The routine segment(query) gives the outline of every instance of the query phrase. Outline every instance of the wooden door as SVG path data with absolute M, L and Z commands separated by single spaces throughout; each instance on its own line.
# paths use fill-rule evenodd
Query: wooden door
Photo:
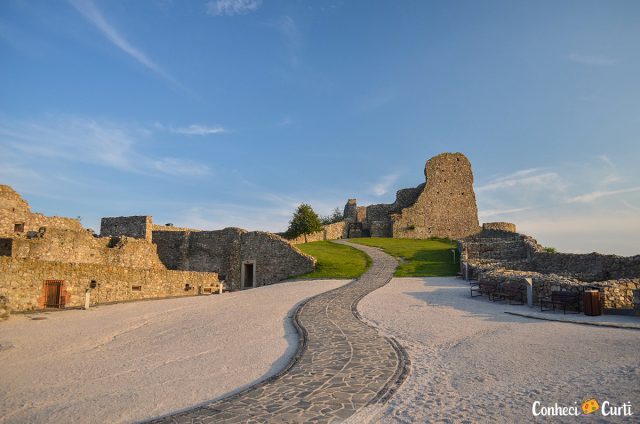
M 62 281 L 54 280 L 45 281 L 45 307 L 61 308 L 61 295 Z

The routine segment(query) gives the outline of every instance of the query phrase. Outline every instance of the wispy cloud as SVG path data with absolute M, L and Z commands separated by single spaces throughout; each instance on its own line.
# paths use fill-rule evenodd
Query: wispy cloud
M 377 196 L 381 196 L 389 192 L 389 190 L 394 183 L 395 183 L 398 178 L 398 174 L 389 174 L 382 177 L 380 181 L 371 187 L 370 192 Z
M 572 53 L 568 55 L 568 59 L 572 62 L 585 65 L 596 66 L 608 66 L 615 65 L 615 61 L 609 58 L 603 56 L 593 55 L 584 55 L 576 53 Z
M 597 157 L 610 167 L 613 168 L 615 167 L 613 163 L 610 158 L 606 155 L 602 154 Z
M 101 12 L 91 0 L 67 0 L 113 44 L 141 64 L 151 70 L 158 75 L 179 87 L 185 89 L 182 85 L 151 59 L 143 52 L 134 46 L 109 23 Z
M 285 116 L 281 121 L 277 123 L 277 126 L 280 127 L 286 127 L 292 125 L 294 121 L 293 120 L 293 119 L 288 116 Z
M 227 16 L 247 14 L 255 11 L 262 5 L 262 0 L 211 0 L 206 5 L 207 14 L 214 16 L 221 16 L 225 15 Z
M 476 187 L 475 190 L 478 193 L 522 186 L 530 188 L 533 186 L 541 187 L 542 186 L 547 187 L 551 186 L 557 190 L 564 190 L 564 185 L 556 172 L 549 171 L 545 171 L 539 168 L 533 168 L 518 171 L 508 175 L 491 180 L 486 183 Z
M 61 159 L 67 161 L 94 164 L 128 172 L 154 175 L 163 174 L 178 176 L 202 176 L 210 172 L 206 165 L 187 159 L 171 157 L 156 157 L 143 153 L 141 148 L 144 143 L 149 141 L 150 133 L 148 129 L 76 117 L 51 117 L 40 121 L 0 123 L 0 144 L 11 151 L 40 157 Z
M 622 194 L 636 192 L 640 191 L 640 186 L 636 186 L 638 187 L 633 187 L 624 189 L 605 191 L 595 191 L 567 199 L 567 203 L 574 203 L 578 202 L 585 203 L 589 203 L 601 198 L 604 197 L 614 196 Z
M 480 210 L 478 214 L 481 220 L 498 216 L 502 216 L 515 214 L 521 212 L 530 210 L 533 207 L 521 207 L 523 208 L 502 209 L 498 209 Z
M 187 135 L 192 136 L 204 136 L 226 133 L 229 131 L 221 126 L 212 126 L 197 124 L 193 124 L 186 127 L 177 127 L 167 126 L 157 122 L 154 125 L 155 128 L 160 130 L 167 131 L 177 134 Z

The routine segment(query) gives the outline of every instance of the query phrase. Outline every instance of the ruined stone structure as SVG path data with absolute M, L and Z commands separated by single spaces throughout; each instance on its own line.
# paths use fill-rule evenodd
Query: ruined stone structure
M 287 241 L 274 234 L 260 231 L 249 232 L 238 228 L 226 228 L 222 230 L 210 231 L 184 229 L 167 226 L 153 225 L 151 216 L 135 216 L 133 217 L 117 217 L 103 218 L 100 233 L 151 240 L 157 251 L 160 260 L 167 269 L 184 271 L 213 272 L 218 273 L 228 289 L 235 290 L 271 284 L 290 277 L 310 272 L 314 269 L 316 259 L 301 252 Z
M 0 185 L 0 237 L 6 236 L 10 237 L 17 234 L 25 233 L 31 231 L 37 231 L 42 227 L 54 227 L 59 229 L 80 230 L 84 230 L 79 220 L 75 219 L 55 216 L 51 217 L 47 217 L 39 213 L 32 213 L 28 204 L 22 197 L 9 186 L 5 185 Z
M 554 253 L 548 252 L 532 237 L 517 233 L 514 223 L 483 223 L 483 232 L 461 239 L 458 243 L 461 259 L 461 271 L 468 273 L 468 277 L 485 281 L 493 281 L 499 284 L 515 285 L 525 291 L 524 278 L 532 278 L 535 303 L 540 296 L 547 297 L 553 291 L 561 290 L 580 293 L 586 288 L 598 288 L 603 294 L 603 307 L 610 310 L 618 310 L 625 309 L 640 314 L 640 255 L 627 257 L 594 253 L 586 254 Z
M 457 239 L 476 233 L 480 230 L 473 186 L 473 176 L 470 163 L 462 153 L 444 153 L 427 160 L 424 172 L 427 181 L 414 188 L 398 190 L 394 204 L 379 204 L 362 207 L 358 206 L 356 199 L 349 199 L 344 210 L 344 216 L 348 227 L 345 235 L 350 238 L 359 237 L 428 238 L 433 237 Z
M 184 296 L 217 291 L 219 287 L 218 275 L 214 273 L 180 272 L 166 269 L 157 254 L 156 246 L 147 240 L 145 234 L 139 239 L 122 236 L 96 237 L 75 219 L 47 216 L 31 212 L 29 205 L 9 186 L 0 186 L 0 221 L 2 228 L 0 239 L 0 295 L 2 306 L 0 316 L 6 317 L 8 311 L 27 311 L 55 307 L 79 307 L 85 305 L 88 290 L 90 305 L 124 301 L 175 296 Z
M 0 319 L 7 316 L 9 311 L 27 311 L 55 307 L 79 307 L 85 305 L 85 292 L 90 292 L 89 305 L 134 300 L 203 294 L 217 292 L 220 287 L 219 274 L 226 278 L 226 289 L 240 289 L 273 283 L 292 276 L 312 271 L 315 265 L 315 259 L 302 253 L 288 242 L 273 234 L 230 228 L 218 231 L 200 231 L 163 226 L 154 226 L 150 216 L 102 218 L 100 238 L 86 229 L 75 219 L 45 216 L 31 211 L 29 205 L 9 186 L 0 186 Z
M 272 233 L 257 231 L 248 232 L 238 228 L 227 228 L 217 231 L 173 231 L 153 230 L 153 242 L 158 248 L 159 257 L 168 269 L 218 273 L 230 289 L 234 290 L 267 285 L 291 277 L 313 271 L 316 259 L 301 252 L 286 240 Z
M 111 217 L 106 217 L 101 219 L 100 237 L 114 237 L 127 236 L 139 239 L 143 239 L 150 242 L 152 238 L 153 225 L 151 216 L 130 216 L 128 217 L 119 217 L 115 218 Z

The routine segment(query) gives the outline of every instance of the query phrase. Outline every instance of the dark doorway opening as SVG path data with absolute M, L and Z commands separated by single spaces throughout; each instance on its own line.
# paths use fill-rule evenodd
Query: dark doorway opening
M 243 288 L 252 288 L 254 285 L 254 263 L 246 263 L 243 265 L 244 269 L 244 273 Z
M 64 303 L 62 297 L 62 291 L 63 281 L 59 280 L 49 280 L 45 282 L 45 307 L 50 308 L 60 308 L 64 306 Z

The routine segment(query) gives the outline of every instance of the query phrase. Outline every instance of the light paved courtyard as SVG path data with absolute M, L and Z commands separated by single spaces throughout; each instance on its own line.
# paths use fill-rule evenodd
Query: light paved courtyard
M 557 404 L 570 406 L 592 398 L 601 402 L 608 400 L 613 405 L 632 404 L 634 416 L 623 419 L 614 416 L 610 422 L 636 422 L 640 412 L 640 330 L 605 328 L 540 320 L 510 315 L 504 312 L 530 312 L 528 307 L 489 302 L 486 298 L 470 298 L 468 284 L 460 279 L 447 278 L 399 278 L 366 297 L 359 305 L 359 310 L 364 317 L 394 336 L 407 350 L 412 363 L 410 375 L 396 395 L 386 406 L 367 408 L 349 422 L 527 422 L 533 420 L 532 403 L 539 400 L 542 406 Z M 603 316 L 596 320 L 623 323 L 639 323 L 639 318 Z M 565 418 L 554 422 L 597 421 L 604 417 Z M 562 319 L 562 313 L 546 315 Z M 575 315 L 571 318 L 585 319 Z
M 45 422 L 66 423 L 105 423 L 130 422 L 147 419 L 208 401 L 271 375 L 283 368 L 297 350 L 298 336 L 289 317 L 298 303 L 309 297 L 345 284 L 345 280 L 321 280 L 283 283 L 249 290 L 218 295 L 117 304 L 90 309 L 12 316 L 9 321 L 0 323 L 0 422 L 9 423 Z M 32 320 L 28 317 L 47 318 L 43 320 Z

